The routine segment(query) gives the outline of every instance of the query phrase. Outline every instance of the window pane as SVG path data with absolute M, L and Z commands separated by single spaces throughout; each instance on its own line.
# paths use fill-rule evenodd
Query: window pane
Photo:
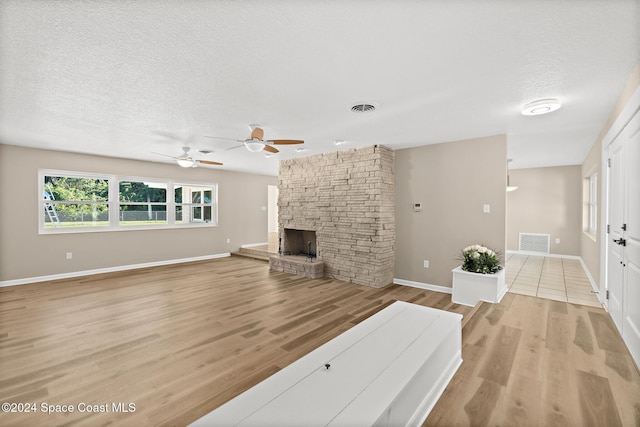
M 215 196 L 215 187 L 186 184 L 176 184 L 174 194 L 176 205 L 176 224 L 203 223 L 215 223 L 215 211 L 213 207 Z
M 175 203 L 187 204 L 191 203 L 196 204 L 213 204 L 213 189 L 209 186 L 204 186 L 176 184 L 174 192 L 174 197 Z
M 157 225 L 167 224 L 167 184 L 154 182 L 140 181 L 119 181 L 119 224 L 122 226 L 134 226 Z
M 109 227 L 109 222 L 109 179 L 86 177 L 81 178 L 76 177 L 53 175 L 45 175 L 43 184 L 42 205 L 42 221 L 45 229 L 69 227 Z
M 119 224 L 123 226 L 131 226 L 167 224 L 166 205 L 138 204 L 128 204 L 126 205 L 121 205 L 119 212 Z
M 202 207 L 193 207 L 192 210 L 192 220 L 197 221 L 201 221 L 203 220 L 202 215 Z
M 163 183 L 124 181 L 120 181 L 119 186 L 119 198 L 120 202 L 128 203 L 135 202 L 143 202 L 166 203 L 167 184 Z
M 108 180 L 104 179 L 90 178 L 79 178 L 59 176 L 44 176 L 44 198 L 60 201 L 76 201 L 99 202 L 107 202 L 109 197 L 108 192 Z
M 109 227 L 109 209 L 107 204 L 79 204 L 57 203 L 45 203 L 43 211 L 45 228 L 72 227 Z

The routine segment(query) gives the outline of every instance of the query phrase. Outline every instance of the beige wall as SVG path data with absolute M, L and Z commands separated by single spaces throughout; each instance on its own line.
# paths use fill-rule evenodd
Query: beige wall
M 519 232 L 546 234 L 551 234 L 550 253 L 576 256 L 580 255 L 580 250 L 582 223 L 582 177 L 580 165 L 570 166 L 535 168 L 513 170 L 509 171 L 511 185 L 518 186 L 517 190 L 507 193 L 507 250 L 518 250 Z M 560 239 L 560 243 L 556 244 L 556 239 Z
M 0 281 L 5 281 L 154 262 L 219 254 L 235 250 L 242 244 L 267 242 L 267 211 L 261 208 L 267 205 L 268 184 L 277 185 L 277 177 L 219 171 L 208 168 L 184 169 L 173 165 L 25 148 L 0 144 L 0 198 L 2 205 L 0 212 Z M 46 235 L 38 235 L 38 168 L 170 179 L 179 179 L 218 183 L 218 226 L 210 228 L 145 230 Z M 73 252 L 73 260 L 64 259 L 67 252 Z M 232 243 L 225 243 L 228 237 Z
M 470 244 L 480 243 L 504 253 L 506 236 L 506 173 L 507 139 L 506 134 L 489 137 L 397 150 L 395 160 L 396 212 L 396 249 L 395 278 L 433 285 L 451 287 L 452 279 L 451 270 L 460 264 L 456 259 L 461 249 Z M 413 202 L 422 202 L 423 212 L 413 212 Z M 490 204 L 490 214 L 483 213 L 483 204 Z M 430 268 L 423 268 L 423 260 L 429 260 Z
M 582 177 L 588 177 L 593 171 L 597 171 L 600 183 L 602 181 L 602 143 L 603 139 L 637 88 L 640 87 L 640 63 L 634 69 L 626 84 L 607 121 L 582 165 Z M 600 286 L 600 268 L 601 264 L 600 255 L 600 231 L 594 240 L 584 232 L 581 237 L 581 256 L 586 266 L 599 288 Z M 602 190 L 599 185 L 598 192 L 598 218 L 603 218 L 603 209 Z

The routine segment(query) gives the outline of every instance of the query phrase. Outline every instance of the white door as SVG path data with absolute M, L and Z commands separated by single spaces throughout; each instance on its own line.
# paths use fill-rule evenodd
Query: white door
M 640 112 L 636 112 L 635 116 L 629 123 L 622 134 L 626 139 L 625 143 L 626 177 L 626 230 L 623 265 L 625 270 L 624 293 L 623 320 L 622 334 L 625 342 L 629 348 L 637 365 L 640 366 Z
M 609 171 L 607 185 L 609 235 L 607 233 L 607 283 L 609 295 L 608 305 L 609 311 L 636 363 L 640 366 L 640 159 L 640 112 L 636 112 L 627 125 L 614 140 L 609 147 Z
M 624 219 L 624 160 L 622 138 L 618 137 L 613 141 L 609 149 L 608 172 L 608 211 L 607 260 L 608 310 L 618 329 L 622 335 L 623 317 L 623 286 L 624 278 L 623 247 L 620 243 L 624 233 L 623 229 Z

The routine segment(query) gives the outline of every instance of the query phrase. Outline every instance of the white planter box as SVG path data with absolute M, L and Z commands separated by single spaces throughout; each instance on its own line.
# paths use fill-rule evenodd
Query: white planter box
M 503 269 L 494 274 L 484 274 L 468 272 L 461 269 L 461 267 L 458 267 L 453 270 L 453 284 L 452 301 L 455 303 L 470 306 L 475 306 L 480 300 L 493 303 L 499 303 L 504 295 L 507 291 L 507 287 L 505 277 L 505 270 Z

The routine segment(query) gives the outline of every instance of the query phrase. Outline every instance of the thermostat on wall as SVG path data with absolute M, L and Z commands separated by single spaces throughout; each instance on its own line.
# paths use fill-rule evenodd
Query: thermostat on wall
M 414 203 L 413 206 L 413 210 L 414 212 L 418 212 L 422 211 L 422 203 Z

